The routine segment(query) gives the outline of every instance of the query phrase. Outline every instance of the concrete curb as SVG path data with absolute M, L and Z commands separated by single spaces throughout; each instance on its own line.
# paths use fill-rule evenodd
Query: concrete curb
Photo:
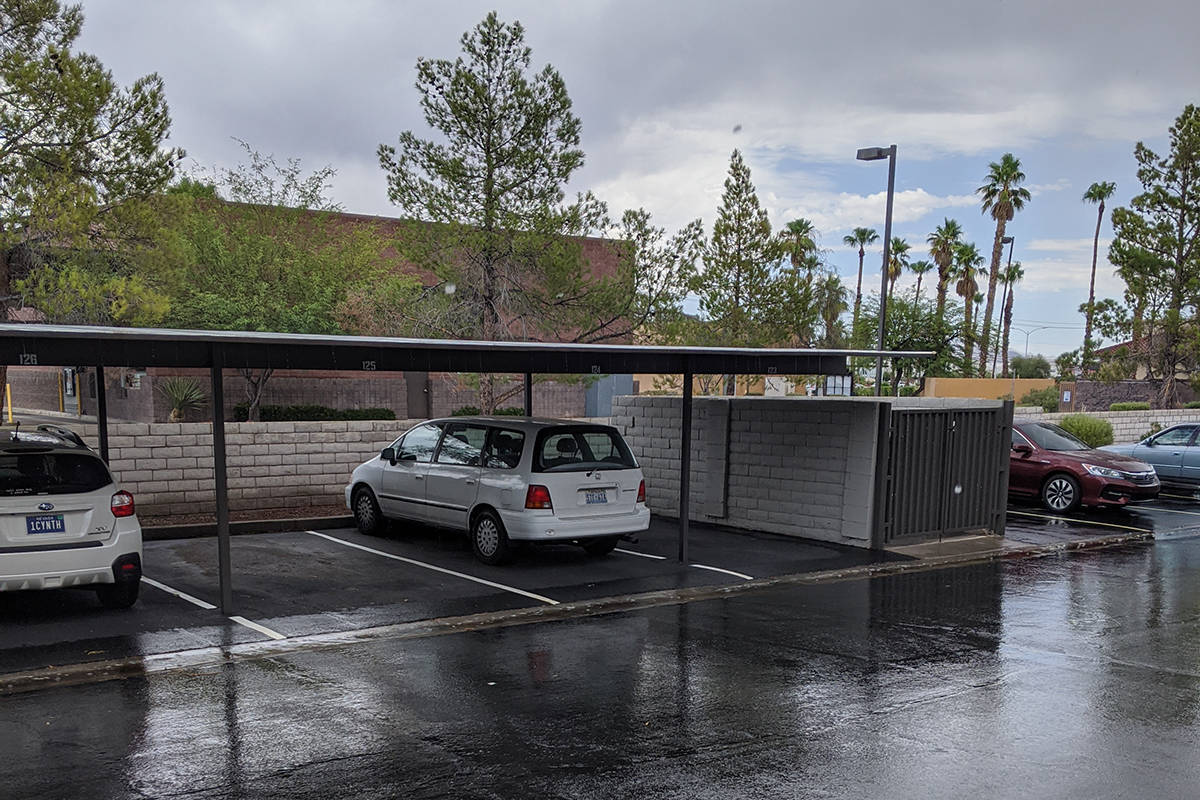
M 329 517 L 271 519 L 267 520 L 230 522 L 230 531 L 232 535 L 243 535 L 261 533 L 290 532 L 313 529 L 320 530 L 353 527 L 354 521 L 351 515 Z M 189 524 L 143 527 L 143 540 L 152 541 L 216 537 L 216 522 Z
M 177 670 L 218 666 L 231 660 L 252 660 L 279 656 L 298 651 L 323 650 L 376 641 L 410 639 L 624 612 L 735 596 L 783 586 L 820 584 L 939 569 L 1010 559 L 1037 558 L 1153 542 L 1158 538 L 1182 538 L 1200 535 L 1200 526 L 1172 530 L 1158 537 L 1147 531 L 1048 544 L 904 561 L 892 561 L 847 568 L 763 578 L 735 584 L 666 590 L 533 607 L 416 621 L 345 632 L 306 635 L 282 640 L 207 647 L 170 653 L 82 663 L 0 675 L 0 696 L 38 690 L 44 688 L 97 682 Z

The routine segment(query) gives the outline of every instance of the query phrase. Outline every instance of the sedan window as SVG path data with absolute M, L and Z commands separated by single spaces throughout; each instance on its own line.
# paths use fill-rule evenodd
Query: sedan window
M 1153 439 L 1154 445 L 1169 446 L 1180 446 L 1187 445 L 1191 439 L 1195 429 L 1194 426 L 1182 426 L 1164 431 Z
M 1032 423 L 1023 426 L 1022 432 L 1042 449 L 1050 451 L 1078 451 L 1091 449 L 1089 446 L 1059 426 L 1048 423 Z

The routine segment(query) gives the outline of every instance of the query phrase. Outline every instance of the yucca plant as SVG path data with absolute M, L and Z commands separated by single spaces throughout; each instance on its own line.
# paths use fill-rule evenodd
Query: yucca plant
M 158 384 L 158 389 L 168 403 L 171 410 L 168 418 L 170 422 L 182 422 L 187 411 L 200 409 L 207 405 L 207 397 L 199 382 L 194 379 L 181 377 L 168 377 Z

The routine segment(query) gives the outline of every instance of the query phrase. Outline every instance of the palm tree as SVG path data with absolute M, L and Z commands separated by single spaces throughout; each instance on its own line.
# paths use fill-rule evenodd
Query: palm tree
M 783 248 L 794 270 L 798 271 L 802 266 L 811 271 L 815 265 L 815 260 L 811 258 L 817 251 L 815 227 L 811 221 L 804 218 L 799 218 L 788 223 L 782 232 Z
M 943 322 L 945 305 L 951 277 L 951 272 L 954 261 L 954 250 L 962 241 L 963 229 L 956 220 L 945 218 L 944 223 L 928 236 L 927 242 L 930 246 L 930 253 L 938 270 L 938 283 L 936 316 L 939 323 Z
M 1094 307 L 1095 281 L 1098 253 L 1098 242 L 1105 209 L 1105 202 L 1115 191 L 1115 182 L 1096 182 L 1091 185 L 1081 198 L 1085 202 L 1098 203 L 1098 217 L 1094 236 L 1092 265 L 1085 321 L 1085 331 L 1081 362 L 1083 368 L 1085 372 L 1091 365 L 1093 345 L 1092 338 Z
M 1008 375 L 1009 370 L 1008 361 L 1010 334 L 1012 320 L 1013 298 L 1015 285 L 1024 277 L 1024 272 L 1020 261 L 1013 263 L 1007 267 L 1004 276 L 1007 292 L 1002 314 L 1003 325 L 1002 366 L 1002 375 Z
M 976 296 L 979 289 L 977 279 L 980 267 L 985 261 L 974 243 L 961 243 L 954 249 L 954 271 L 951 277 L 957 280 L 955 288 L 956 293 L 964 302 L 963 336 L 964 340 L 964 373 L 968 376 L 971 370 L 974 337 L 974 315 Z
M 887 267 L 888 284 L 888 297 L 892 295 L 896 281 L 908 266 L 908 253 L 911 247 L 905 240 L 899 237 L 893 237 L 891 241 L 889 260 Z
M 989 342 L 990 327 L 994 308 L 995 290 L 1000 274 L 1000 264 L 1003 246 L 1002 242 L 1007 222 L 1012 220 L 1016 211 L 1020 211 L 1031 198 L 1030 191 L 1019 186 L 1026 178 L 1020 167 L 1020 161 L 1010 153 L 1005 153 L 999 162 L 992 162 L 984 184 L 975 191 L 982 197 L 982 212 L 989 213 L 996 222 L 996 228 L 993 246 L 981 343 L 980 372 L 985 371 Z
M 843 237 L 843 243 L 848 246 L 858 248 L 859 265 L 851 331 L 857 330 L 862 298 L 862 287 L 863 265 L 865 253 L 865 246 L 873 244 L 878 241 L 879 236 L 875 229 L 860 227 L 854 229 L 852 233 Z
M 931 262 L 924 260 L 913 262 L 909 267 L 910 271 L 914 273 L 917 277 L 917 281 L 914 296 L 914 302 L 919 304 L 920 292 L 923 276 L 934 269 L 935 265 Z
M 815 289 L 814 303 L 819 308 L 824 328 L 822 347 L 835 348 L 842 345 L 843 334 L 840 316 L 848 307 L 846 300 L 846 290 L 838 276 L 831 273 L 816 282 Z

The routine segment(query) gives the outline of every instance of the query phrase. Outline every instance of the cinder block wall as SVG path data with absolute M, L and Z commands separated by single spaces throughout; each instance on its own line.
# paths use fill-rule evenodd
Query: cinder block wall
M 226 423 L 227 467 L 231 510 L 256 509 L 269 510 L 300 506 L 327 506 L 343 503 L 343 489 L 353 468 L 377 453 L 419 420 L 388 421 Z M 110 466 L 121 486 L 134 494 L 140 514 L 147 515 L 171 515 L 213 512 L 215 501 L 211 423 L 121 423 L 109 425 Z M 98 449 L 96 425 L 85 426 L 84 439 Z
M 874 402 L 802 398 L 738 398 L 697 398 L 693 407 L 690 514 L 693 518 L 746 529 L 767 531 L 863 547 L 871 547 L 879 405 Z M 654 513 L 678 517 L 681 397 L 620 397 L 613 400 L 613 424 L 622 431 L 646 474 L 648 504 Z
M 1128 443 L 1139 441 L 1156 422 L 1163 428 L 1186 422 L 1200 422 L 1200 410 L 1192 409 L 1166 409 L 1162 410 L 1110 412 L 1075 412 L 1109 421 L 1113 425 L 1114 443 Z M 1014 413 L 1016 422 L 1026 419 L 1057 423 L 1069 413 L 1046 413 L 1041 410 L 1018 407 Z

